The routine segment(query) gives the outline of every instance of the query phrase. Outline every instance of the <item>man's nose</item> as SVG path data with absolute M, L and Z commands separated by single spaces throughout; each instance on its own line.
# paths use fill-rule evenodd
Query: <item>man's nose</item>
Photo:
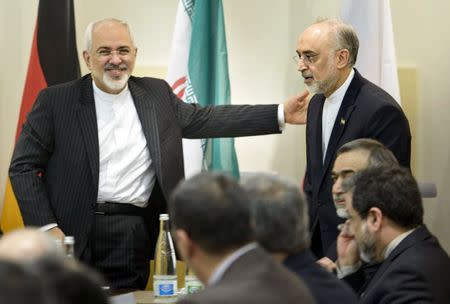
M 303 60 L 299 60 L 298 63 L 297 70 L 301 72 L 302 72 L 308 69 L 307 65 L 305 65 Z
M 334 182 L 332 188 L 332 192 L 333 194 L 337 194 L 342 193 L 342 178 L 338 177 Z
M 120 56 L 117 52 L 112 52 L 110 56 L 111 56 L 111 57 L 109 61 L 110 63 L 117 64 L 121 62 L 122 62 L 122 60 Z

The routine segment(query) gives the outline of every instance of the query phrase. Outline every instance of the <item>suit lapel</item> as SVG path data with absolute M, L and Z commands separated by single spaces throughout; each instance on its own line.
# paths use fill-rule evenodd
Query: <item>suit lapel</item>
M 316 133 L 314 137 L 313 138 L 314 142 L 312 146 L 313 149 L 317 149 L 314 151 L 312 151 L 312 155 L 320 155 L 320 159 L 318 158 L 317 157 L 318 163 L 316 164 L 318 168 L 322 168 L 323 166 L 323 161 L 322 134 L 322 118 L 323 108 L 325 100 L 325 96 L 321 94 L 319 101 L 319 108 L 318 110 L 319 112 L 317 116 L 319 119 L 318 118 L 316 122 L 312 122 L 314 123 L 314 127 L 312 130 Z
M 95 189 L 98 189 L 99 169 L 99 149 L 98 130 L 95 103 L 93 94 L 92 79 L 89 75 L 83 79 L 82 83 L 80 101 L 77 115 L 82 133 L 92 175 Z
M 328 145 L 322 173 L 323 173 L 321 181 L 323 181 L 328 171 L 328 169 L 334 160 L 335 154 L 337 149 L 341 146 L 340 141 L 349 122 L 356 105 L 356 99 L 359 93 L 361 87 L 363 83 L 362 80 L 363 79 L 355 68 L 355 73 L 353 78 L 345 94 L 341 105 L 336 118 L 330 138 Z
M 160 156 L 160 144 L 157 119 L 153 101 L 156 97 L 148 90 L 144 90 L 141 86 L 137 84 L 135 78 L 131 77 L 128 83 L 141 124 L 143 132 L 147 142 L 147 146 L 150 152 L 150 155 L 159 181 L 162 182 L 162 174 Z
M 339 142 L 342 136 L 350 118 L 355 106 L 354 103 L 354 99 L 347 99 L 345 96 L 337 115 L 329 141 L 325 158 L 324 163 L 324 168 L 327 169 L 330 165 L 334 157 L 335 153 L 339 146 Z

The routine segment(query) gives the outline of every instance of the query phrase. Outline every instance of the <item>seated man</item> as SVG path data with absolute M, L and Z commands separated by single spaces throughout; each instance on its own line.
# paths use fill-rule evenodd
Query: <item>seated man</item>
M 304 281 L 311 291 L 317 303 L 357 303 L 357 296 L 348 285 L 340 281 L 332 274 L 327 272 L 318 265 L 313 254 L 309 249 L 310 239 L 308 230 L 307 203 L 297 185 L 274 175 L 266 175 L 262 174 L 247 179 L 243 185 L 252 199 L 253 220 L 255 224 L 255 236 L 260 245 L 272 254 L 274 258 L 283 263 L 287 268 L 295 273 Z
M 338 260 L 338 276 L 349 282 L 360 295 L 360 303 L 448 303 L 450 296 L 449 284 L 450 280 L 450 258 L 440 245 L 437 239 L 431 234 L 423 223 L 423 208 L 421 198 L 417 184 L 409 170 L 395 167 L 366 168 L 345 180 L 343 184 L 346 207 L 350 217 L 343 226 L 337 242 Z M 364 280 L 363 274 L 359 268 L 362 260 L 368 262 L 378 261 L 382 263 L 370 281 Z
M 361 138 L 349 142 L 340 147 L 336 153 L 336 158 L 333 165 L 332 174 L 333 185 L 332 188 L 333 201 L 336 209 L 337 215 L 342 218 L 347 218 L 347 214 L 343 197 L 344 193 L 342 189 L 342 183 L 344 179 L 363 169 L 367 168 L 383 166 L 398 166 L 398 162 L 393 153 L 385 146 L 381 143 L 373 139 L 365 138 Z M 329 271 L 334 271 L 336 267 L 335 263 L 327 257 L 323 257 L 317 262 Z M 374 264 L 364 265 L 368 276 L 378 267 Z M 334 252 L 329 256 L 336 258 L 336 243 L 335 241 L 329 252 Z
M 206 286 L 204 290 L 181 299 L 179 303 L 256 303 L 260 304 L 269 303 L 314 303 L 312 296 L 303 282 L 275 261 L 261 248 L 257 244 L 252 242 L 253 238 L 250 214 L 249 197 L 239 184 L 227 176 L 205 172 L 198 175 L 178 185 L 173 194 L 169 206 L 170 217 L 172 221 L 172 228 L 179 251 L 186 262 L 194 271 L 198 277 Z
M 6 233 L 0 240 L 0 258 L 21 262 L 32 262 L 42 257 L 47 257 L 51 259 L 55 259 L 64 258 L 61 250 L 57 245 L 54 238 L 47 233 L 35 228 L 28 227 L 23 229 L 19 229 Z

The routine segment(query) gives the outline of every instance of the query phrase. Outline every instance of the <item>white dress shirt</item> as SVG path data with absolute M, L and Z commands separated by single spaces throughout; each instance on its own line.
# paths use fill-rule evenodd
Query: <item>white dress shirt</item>
M 323 162 L 325 159 L 326 153 L 328 145 L 336 118 L 346 92 L 354 76 L 354 70 L 352 69 L 345 82 L 334 92 L 329 97 L 325 99 L 322 116 L 322 150 Z
M 109 94 L 102 91 L 93 83 L 95 104 L 97 119 L 99 146 L 99 177 L 98 202 L 105 202 L 130 203 L 140 207 L 146 206 L 155 182 L 155 172 L 152 166 L 152 162 L 142 128 L 131 94 L 127 86 L 120 94 Z

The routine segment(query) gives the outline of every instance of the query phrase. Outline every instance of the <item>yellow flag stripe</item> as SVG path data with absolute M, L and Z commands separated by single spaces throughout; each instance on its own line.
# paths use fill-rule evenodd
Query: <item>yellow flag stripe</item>
M 23 221 L 17 201 L 13 192 L 11 184 L 9 178 L 7 180 L 5 194 L 2 214 L 1 215 L 0 226 L 3 232 L 7 232 L 13 230 L 24 227 Z

